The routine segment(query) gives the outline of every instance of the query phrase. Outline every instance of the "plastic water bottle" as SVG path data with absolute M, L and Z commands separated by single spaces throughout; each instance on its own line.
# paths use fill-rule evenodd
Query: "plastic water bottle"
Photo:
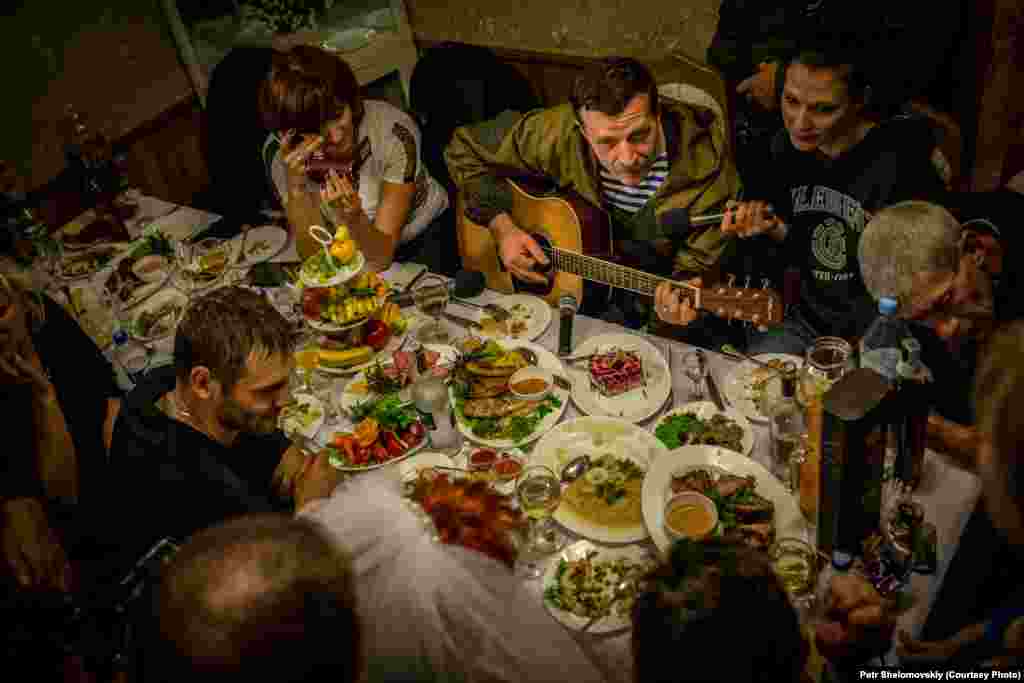
M 895 382 L 898 376 L 897 367 L 902 358 L 901 346 L 903 339 L 913 336 L 904 321 L 896 317 L 897 300 L 883 296 L 878 303 L 879 317 L 869 326 L 860 343 L 860 367 L 873 369 L 891 382 Z
M 127 392 L 134 388 L 136 384 L 149 367 L 150 357 L 148 349 L 140 343 L 132 339 L 124 329 L 118 329 L 114 331 L 112 339 L 113 343 L 106 354 L 114 369 L 118 386 L 123 391 Z

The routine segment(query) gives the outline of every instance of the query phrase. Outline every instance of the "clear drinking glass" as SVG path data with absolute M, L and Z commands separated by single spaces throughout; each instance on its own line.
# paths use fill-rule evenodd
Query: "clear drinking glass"
M 708 372 L 708 368 L 706 363 L 699 352 L 688 352 L 681 355 L 681 367 L 685 374 L 691 381 L 692 385 L 691 396 L 691 400 L 702 401 L 706 398 L 704 390 L 705 382 Z
M 299 340 L 294 354 L 296 370 L 301 380 L 300 391 L 306 394 L 313 394 L 312 376 L 319 364 L 319 351 L 316 345 L 316 340 L 314 336 L 308 335 Z
M 564 547 L 566 539 L 550 517 L 558 507 L 561 497 L 561 484 L 559 478 L 550 468 L 543 466 L 532 466 L 524 469 L 516 481 L 516 494 L 523 513 L 527 516 L 530 525 L 526 542 L 520 550 L 517 571 L 528 578 L 538 578 L 543 572 L 538 561 Z
M 437 275 L 428 275 L 413 289 L 413 299 L 418 309 L 431 318 L 431 321 L 422 325 L 416 335 L 418 341 L 422 344 L 447 344 L 451 338 L 439 318 L 449 301 L 449 294 L 446 280 Z
M 797 402 L 804 408 L 807 430 L 806 449 L 800 466 L 799 487 L 799 499 L 801 511 L 810 523 L 816 525 L 818 508 L 820 457 L 819 451 L 823 425 L 823 396 L 834 383 L 852 368 L 853 356 L 851 344 L 838 337 L 822 337 L 815 340 L 805 353 L 805 362 L 799 373 L 796 390 Z

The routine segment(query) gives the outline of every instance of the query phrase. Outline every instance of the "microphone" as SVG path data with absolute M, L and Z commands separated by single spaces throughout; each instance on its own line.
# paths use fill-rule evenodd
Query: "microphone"
M 439 293 L 446 293 L 451 298 L 463 299 L 478 296 L 485 289 L 485 277 L 482 272 L 474 271 L 460 270 L 452 280 L 442 285 L 435 285 L 421 288 L 425 291 L 433 290 Z M 389 295 L 388 302 L 396 304 L 400 307 L 408 307 L 414 305 L 413 291 L 409 290 Z
M 675 239 L 686 239 L 693 228 L 720 224 L 724 218 L 727 212 L 714 213 L 691 217 L 688 207 L 666 210 L 659 218 L 660 225 L 668 235 Z M 776 215 L 769 209 L 764 214 L 764 218 L 769 219 Z

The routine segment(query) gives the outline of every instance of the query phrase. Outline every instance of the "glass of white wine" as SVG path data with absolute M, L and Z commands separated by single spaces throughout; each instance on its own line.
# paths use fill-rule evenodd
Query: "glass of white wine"
M 413 291 L 413 300 L 419 310 L 432 319 L 420 327 L 415 338 L 422 344 L 446 344 L 450 341 L 448 333 L 439 318 L 449 301 L 449 293 L 446 280 L 440 276 L 430 275 L 422 279 Z
M 691 396 L 693 401 L 702 401 L 705 399 L 704 388 L 705 380 L 708 373 L 708 369 L 706 364 L 700 353 L 696 352 L 690 352 L 684 354 L 681 359 L 682 364 L 682 368 L 686 376 L 691 380 L 693 388 Z
M 561 499 L 561 486 L 559 478 L 550 468 L 543 466 L 532 466 L 524 469 L 516 481 L 516 493 L 521 509 L 528 519 L 530 524 L 527 540 L 520 550 L 517 571 L 528 578 L 539 578 L 543 572 L 538 561 L 560 550 L 565 544 L 566 538 L 550 517 L 557 508 Z
M 806 618 L 815 603 L 820 566 L 819 557 L 814 547 L 802 539 L 788 537 L 779 539 L 769 548 L 769 557 L 775 572 L 797 610 Z

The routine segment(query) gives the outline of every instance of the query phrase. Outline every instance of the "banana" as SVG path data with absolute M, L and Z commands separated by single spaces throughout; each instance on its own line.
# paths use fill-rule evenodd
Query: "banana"
M 348 367 L 366 362 L 372 359 L 374 352 L 370 346 L 361 346 L 355 348 L 342 351 L 326 350 L 321 350 L 319 361 L 321 366 L 335 368 L 343 368 Z

